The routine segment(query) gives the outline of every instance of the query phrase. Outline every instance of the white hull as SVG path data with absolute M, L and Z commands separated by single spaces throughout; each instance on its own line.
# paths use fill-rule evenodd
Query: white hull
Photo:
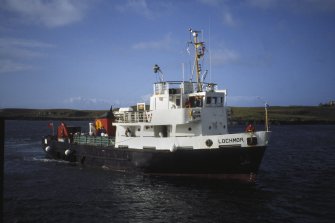
M 212 149 L 228 147 L 244 147 L 248 148 L 257 147 L 263 147 L 267 146 L 270 134 L 270 132 L 262 131 L 251 133 L 243 133 L 231 134 L 219 135 L 199 136 L 177 137 L 128 137 L 125 135 L 118 136 L 115 142 L 115 148 L 122 148 L 126 147 L 136 149 L 144 149 L 167 150 L 174 151 L 180 149 Z M 248 145 L 248 138 L 252 137 L 257 137 L 257 145 Z

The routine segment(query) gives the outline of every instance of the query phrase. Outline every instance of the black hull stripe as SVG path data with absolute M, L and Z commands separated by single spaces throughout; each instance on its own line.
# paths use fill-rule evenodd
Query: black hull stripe
M 158 150 L 145 150 L 108 147 L 101 147 L 86 145 L 61 143 L 54 141 L 50 145 L 52 149 L 47 153 L 48 157 L 67 160 L 73 162 L 79 162 L 85 165 L 92 166 L 103 167 L 107 169 L 125 172 L 141 172 L 145 174 L 168 176 L 182 176 L 220 179 L 227 180 L 236 180 L 240 181 L 253 182 L 258 171 L 265 149 L 265 147 L 253 147 L 249 148 L 237 147 L 229 147 L 214 149 L 180 150 L 173 152 L 166 150 L 162 151 Z M 67 149 L 71 149 L 71 154 L 67 156 L 64 154 Z M 41 145 L 44 149 L 47 145 Z

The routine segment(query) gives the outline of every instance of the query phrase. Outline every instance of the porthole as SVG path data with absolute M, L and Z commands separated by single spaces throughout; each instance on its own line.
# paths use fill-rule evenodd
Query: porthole
M 192 128 L 190 127 L 187 129 L 190 131 L 192 131 Z
M 211 139 L 207 139 L 205 142 L 206 146 L 211 147 L 213 145 L 213 141 Z

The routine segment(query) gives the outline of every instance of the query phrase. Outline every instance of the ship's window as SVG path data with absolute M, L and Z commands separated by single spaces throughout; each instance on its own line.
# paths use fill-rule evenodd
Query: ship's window
M 217 104 L 217 97 L 212 97 L 212 104 Z
M 203 101 L 202 97 L 197 97 L 191 96 L 193 97 L 188 97 L 190 98 L 186 99 L 185 106 L 188 107 L 202 107 L 203 103 Z
M 211 104 L 211 97 L 207 97 L 206 100 L 206 104 Z
M 195 107 L 202 107 L 203 99 L 200 97 L 196 97 L 195 100 Z
M 180 106 L 180 98 L 177 98 L 176 101 L 176 106 Z
M 220 104 L 223 104 L 223 97 L 220 97 Z
M 187 129 L 190 131 L 192 131 L 192 128 L 190 127 Z
M 189 97 L 189 103 L 190 107 L 196 107 L 194 106 L 195 98 L 194 97 Z
M 169 94 L 180 94 L 181 93 L 181 89 L 179 88 L 172 88 L 170 89 L 169 90 Z

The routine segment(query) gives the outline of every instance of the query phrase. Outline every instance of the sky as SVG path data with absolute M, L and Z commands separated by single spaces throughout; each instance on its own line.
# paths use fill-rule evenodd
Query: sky
M 35 108 L 108 109 L 112 107 L 125 107 L 141 102 L 147 102 L 153 90 L 152 84 L 159 79 L 152 69 L 155 64 L 159 65 L 166 81 L 190 80 L 193 56 L 188 53 L 188 43 L 191 39 L 189 28 L 201 31 L 200 37 L 206 44 L 205 56 L 203 70 L 209 70 L 206 81 L 217 83 L 220 89 L 228 89 L 227 106 L 263 106 L 266 101 L 271 106 L 318 105 L 335 99 L 335 0 L 0 0 L 0 108 Z

